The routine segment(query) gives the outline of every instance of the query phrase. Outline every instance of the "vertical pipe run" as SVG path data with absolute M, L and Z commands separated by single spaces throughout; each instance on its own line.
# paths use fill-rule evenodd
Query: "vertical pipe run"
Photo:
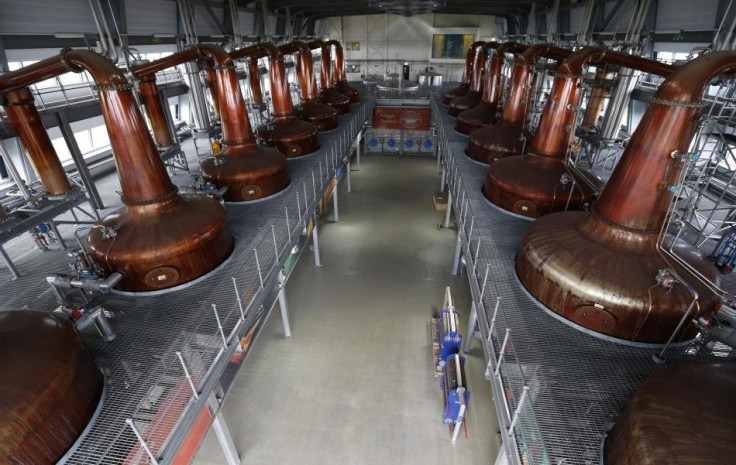
M 46 131 L 34 103 L 34 98 L 29 88 L 25 87 L 8 93 L 4 96 L 3 105 L 9 121 L 16 133 L 27 153 L 30 161 L 41 183 L 43 191 L 51 195 L 63 195 L 72 190 L 71 184 Z
M 169 147 L 175 144 L 174 140 L 169 127 L 162 98 L 159 92 L 158 86 L 156 84 L 155 73 L 144 77 L 139 83 L 139 91 L 141 95 L 145 109 L 147 113 L 152 127 L 154 139 L 157 145 L 164 147 Z

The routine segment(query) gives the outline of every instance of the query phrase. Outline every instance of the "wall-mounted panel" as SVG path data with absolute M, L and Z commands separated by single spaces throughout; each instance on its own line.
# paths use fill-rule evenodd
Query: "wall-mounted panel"
M 209 7 L 217 20 L 217 22 L 212 18 L 204 6 L 193 4 L 193 10 L 196 33 L 198 36 L 221 35 L 222 33 L 218 26 L 222 26 L 223 12 L 223 8 L 217 7 Z
M 125 7 L 128 31 L 131 35 L 177 34 L 177 15 L 176 2 L 168 0 L 125 0 Z
M 47 35 L 57 33 L 96 33 L 97 31 L 89 4 L 87 0 L 65 0 L 62 7 L 58 5 L 53 5 L 47 0 L 0 0 L 0 31 L 4 34 L 30 34 Z
M 716 13 L 718 4 L 718 0 L 698 0 L 696 3 L 691 0 L 658 0 L 657 5 L 656 30 L 702 30 L 713 29 L 716 24 Z

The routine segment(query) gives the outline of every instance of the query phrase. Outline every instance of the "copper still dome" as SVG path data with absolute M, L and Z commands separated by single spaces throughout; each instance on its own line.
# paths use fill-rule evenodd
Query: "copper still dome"
M 466 56 L 462 79 L 458 87 L 447 91 L 443 96 L 442 100 L 444 104 L 449 105 L 451 101 L 458 97 L 466 95 L 470 89 L 470 80 L 476 55 L 484 42 L 480 41 L 472 43 L 468 50 Z
M 532 136 L 525 130 L 527 115 L 533 96 L 533 65 L 539 57 L 563 59 L 573 52 L 547 44 L 537 44 L 529 47 L 519 56 L 513 60 L 511 81 L 501 120 L 493 126 L 483 127 L 471 132 L 466 153 L 470 158 L 485 164 L 489 164 L 501 158 L 521 154 L 527 142 Z
M 288 158 L 306 155 L 316 151 L 319 147 L 317 135 L 318 131 L 316 127 L 310 123 L 296 118 L 286 75 L 286 70 L 282 52 L 273 43 L 261 43 L 231 52 L 230 56 L 235 59 L 248 57 L 251 61 L 267 56 L 270 66 L 269 76 L 273 106 L 273 112 L 268 123 L 257 128 L 256 132 L 259 138 L 274 146 Z
M 290 43 L 279 46 L 280 50 L 285 54 L 298 53 L 297 64 L 297 73 L 300 83 L 302 98 L 297 110 L 298 117 L 314 125 L 320 132 L 338 128 L 337 110 L 319 101 L 314 70 L 313 58 L 309 46 L 303 42 L 294 41 Z
M 194 279 L 212 270 L 228 256 L 233 247 L 233 240 L 227 226 L 225 211 L 218 202 L 208 196 L 180 196 L 169 178 L 132 93 L 130 85 L 121 71 L 109 60 L 93 52 L 82 50 L 64 50 L 61 54 L 0 76 L 0 95 L 70 71 L 77 72 L 88 71 L 96 82 L 103 114 L 119 176 L 121 186 L 123 207 L 102 219 L 89 232 L 86 247 L 88 253 L 110 274 L 117 271 L 124 274 L 118 288 L 130 291 L 145 291 L 169 288 Z M 192 211 L 203 212 L 195 221 L 189 219 Z
M 457 116 L 462 112 L 474 108 L 480 104 L 482 99 L 483 82 L 486 80 L 486 65 L 489 51 L 497 48 L 499 44 L 494 41 L 484 43 L 475 57 L 471 76 L 469 81 L 470 85 L 468 92 L 464 95 L 456 98 L 451 101 L 449 105 L 448 114 L 452 116 Z
M 507 211 L 533 218 L 557 211 L 578 210 L 590 202 L 602 187 L 602 182 L 591 172 L 583 168 L 567 166 L 567 154 L 575 132 L 578 109 L 582 95 L 581 81 L 584 69 L 590 61 L 596 60 L 663 76 L 669 75 L 675 68 L 659 62 L 610 50 L 604 47 L 585 47 L 569 55 L 559 67 L 537 131 L 525 153 L 521 155 L 508 157 L 496 161 L 489 166 L 483 194 L 496 205 Z
M 49 465 L 57 463 L 74 444 L 87 427 L 100 403 L 103 390 L 103 377 L 92 358 L 84 349 L 78 334 L 65 315 L 26 310 L 0 311 L 0 372 L 2 378 L 0 388 L 0 462 L 30 465 Z
M 489 126 L 497 122 L 497 113 L 500 108 L 504 85 L 503 67 L 505 63 L 506 53 L 518 54 L 526 50 L 527 45 L 510 42 L 506 42 L 497 47 L 490 61 L 489 69 L 483 81 L 483 91 L 481 102 L 473 108 L 463 111 L 457 115 L 457 120 L 455 128 L 458 132 L 468 135 L 475 130 L 485 126 Z
M 603 465 L 694 465 L 717 465 L 733 463 L 736 458 L 736 405 L 733 394 L 736 390 L 736 364 L 731 363 L 697 362 L 687 362 L 667 368 L 650 377 L 636 392 L 605 440 Z
M 335 46 L 335 57 L 332 75 L 331 85 L 333 85 L 336 91 L 348 97 L 351 103 L 356 103 L 360 102 L 360 94 L 358 90 L 348 84 L 345 68 L 343 48 L 339 41 L 331 40 L 326 42 L 327 46 Z
M 330 48 L 327 43 L 319 40 L 315 40 L 308 43 L 311 50 L 317 49 L 321 49 L 320 74 L 320 87 L 319 100 L 323 103 L 332 107 L 337 111 L 338 115 L 343 115 L 350 112 L 350 98 L 331 87 L 331 77 L 330 66 L 331 62 L 330 53 Z
M 736 53 L 714 52 L 699 57 L 677 69 L 661 84 L 639 124 L 604 190 L 589 212 L 568 212 L 554 213 L 538 219 L 528 228 L 517 256 L 516 267 L 519 278 L 528 291 L 546 307 L 573 323 L 594 332 L 626 342 L 661 344 L 669 339 L 686 313 L 691 312 L 691 319 L 710 309 L 720 300 L 712 289 L 720 285 L 720 277 L 715 267 L 703 259 L 698 250 L 681 241 L 672 246 L 675 254 L 665 254 L 663 240 L 673 189 L 677 185 L 688 158 L 689 145 L 697 125 L 704 89 L 713 77 L 736 69 Z M 693 337 L 696 329 L 689 319 L 674 340 L 686 340 Z M 671 276 L 668 286 L 662 285 L 662 274 Z

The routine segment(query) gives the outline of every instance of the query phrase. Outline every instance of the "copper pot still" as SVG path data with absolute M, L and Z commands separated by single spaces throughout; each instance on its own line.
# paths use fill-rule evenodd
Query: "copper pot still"
M 98 87 L 101 106 L 117 167 L 121 186 L 123 207 L 99 221 L 89 232 L 86 247 L 88 252 L 108 273 L 119 272 L 125 276 L 118 286 L 125 291 L 148 291 L 169 288 L 192 280 L 212 270 L 228 256 L 234 246 L 224 209 L 217 201 L 205 196 L 181 196 L 170 180 L 134 98 L 129 84 L 122 73 L 112 62 L 98 54 L 84 50 L 64 50 L 61 54 L 0 76 L 0 95 L 70 71 L 79 72 L 86 70 L 91 74 Z
M 360 94 L 358 90 L 348 84 L 345 67 L 344 58 L 344 52 L 341 43 L 335 40 L 326 41 L 327 46 L 334 46 L 335 50 L 335 59 L 334 63 L 331 83 L 338 92 L 348 97 L 351 103 L 356 103 L 360 102 Z
M 507 42 L 497 46 L 490 61 L 489 69 L 483 80 L 483 91 L 480 103 L 474 107 L 463 111 L 458 114 L 455 130 L 463 134 L 468 135 L 477 129 L 495 124 L 497 120 L 497 113 L 500 107 L 504 84 L 503 67 L 505 63 L 506 53 L 518 54 L 527 49 L 526 45 L 511 42 Z
M 659 344 L 666 343 L 689 308 L 691 313 L 682 330 L 676 336 L 675 341 L 689 340 L 697 331 L 691 320 L 711 308 L 720 299 L 688 270 L 659 249 L 660 239 L 672 198 L 671 187 L 677 185 L 686 162 L 689 145 L 697 125 L 704 89 L 713 77 L 736 70 L 736 52 L 715 52 L 698 57 L 674 71 L 658 89 L 600 197 L 589 212 L 566 212 L 550 214 L 535 221 L 527 230 L 517 257 L 517 273 L 523 285 L 542 304 L 576 325 L 619 340 Z M 703 259 L 697 250 L 685 243 L 674 244 L 675 254 L 707 280 L 719 287 L 720 277 L 714 266 Z M 694 290 L 700 298 L 694 301 Z
M 332 107 L 337 111 L 338 115 L 343 115 L 350 112 L 350 98 L 331 87 L 331 73 L 330 69 L 331 57 L 330 51 L 331 47 L 325 42 L 319 40 L 315 40 L 307 43 L 311 50 L 317 49 L 321 49 L 320 74 L 320 87 L 319 100 L 323 103 Z
M 677 465 L 733 463 L 736 452 L 736 443 L 732 440 L 736 432 L 736 402 L 732 396 L 736 387 L 736 366 L 732 363 L 706 362 L 687 362 L 669 367 L 655 374 L 641 385 L 626 407 L 605 439 L 602 463 L 606 465 L 653 465 L 660 464 Z
M 667 76 L 676 68 L 652 60 L 610 50 L 604 47 L 585 47 L 569 55 L 558 69 L 536 133 L 524 154 L 500 159 L 490 165 L 484 185 L 484 195 L 492 202 L 504 210 L 528 217 L 535 218 L 557 211 L 581 209 L 592 201 L 603 186 L 602 181 L 590 171 L 579 167 L 568 167 L 566 158 L 574 135 L 582 92 L 581 81 L 584 69 L 590 61 L 598 61 L 640 70 L 661 76 Z
M 0 462 L 20 464 L 49 465 L 57 463 L 78 439 L 90 422 L 100 402 L 103 390 L 103 377 L 90 355 L 84 350 L 79 335 L 65 315 L 47 312 L 24 310 L 0 311 L 0 370 L 3 374 L 3 381 L 0 385 L 0 435 L 4 439 L 0 444 Z
M 297 41 L 278 46 L 282 53 L 287 54 L 297 53 L 297 75 L 300 82 L 301 94 L 302 99 L 297 109 L 297 114 L 299 118 L 312 124 L 321 132 L 331 130 L 338 127 L 337 110 L 319 101 L 318 96 L 316 81 L 314 74 L 314 66 L 310 48 L 306 43 Z
M 474 108 L 480 104 L 482 99 L 482 91 L 483 83 L 486 78 L 486 66 L 488 55 L 490 50 L 494 50 L 500 45 L 496 42 L 484 42 L 474 60 L 472 73 L 470 79 L 470 87 L 467 93 L 463 96 L 458 97 L 452 100 L 449 105 L 448 114 L 457 117 L 461 112 Z
M 470 158 L 485 164 L 489 164 L 502 158 L 521 154 L 531 136 L 525 129 L 528 111 L 531 106 L 533 96 L 534 80 L 533 68 L 537 59 L 541 57 L 562 60 L 573 52 L 547 44 L 537 44 L 529 47 L 513 60 L 511 80 L 508 96 L 504 104 L 502 117 L 497 124 L 478 129 L 470 134 L 466 153 Z
M 240 202 L 257 200 L 278 193 L 287 187 L 289 183 L 285 158 L 279 151 L 269 148 L 259 147 L 256 143 L 245 109 L 245 105 L 238 83 L 233 60 L 222 48 L 210 45 L 199 45 L 147 64 L 133 68 L 134 74 L 140 77 L 151 75 L 158 71 L 190 61 L 203 59 L 211 61 L 214 66 L 213 82 L 220 109 L 223 139 L 223 150 L 203 160 L 200 165 L 204 178 L 208 181 L 228 188 L 223 198 L 228 202 Z M 254 91 L 254 98 L 259 95 Z
M 448 106 L 453 99 L 466 95 L 470 89 L 470 80 L 472 75 L 474 62 L 479 49 L 483 46 L 484 42 L 480 41 L 476 41 L 470 46 L 466 55 L 465 65 L 463 70 L 463 74 L 461 82 L 458 87 L 452 89 L 446 92 L 443 96 L 442 102 Z
M 258 137 L 275 147 L 288 158 L 292 158 L 307 155 L 316 151 L 319 147 L 317 135 L 318 131 L 313 124 L 296 118 L 287 80 L 283 54 L 273 43 L 261 43 L 231 52 L 231 58 L 248 58 L 253 61 L 266 56 L 270 64 L 270 76 L 271 96 L 273 104 L 273 112 L 268 123 L 257 128 L 256 132 Z

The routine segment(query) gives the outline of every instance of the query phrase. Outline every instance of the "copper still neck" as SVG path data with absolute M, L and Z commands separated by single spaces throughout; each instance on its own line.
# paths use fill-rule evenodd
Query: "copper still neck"
M 303 42 L 295 41 L 290 43 L 279 46 L 282 53 L 287 54 L 298 53 L 297 64 L 297 74 L 300 81 L 300 85 L 302 94 L 302 99 L 306 101 L 317 99 L 317 89 L 316 80 L 314 74 L 314 69 L 313 58 L 309 46 Z
M 154 140 L 160 147 L 170 147 L 175 143 L 168 124 L 161 96 L 155 79 L 155 75 L 151 74 L 144 77 L 139 83 L 138 88 L 153 131 Z
M 262 57 L 268 57 L 270 65 L 270 73 L 271 95 L 274 111 L 274 116 L 290 116 L 294 114 L 294 109 L 289 90 L 283 55 L 279 48 L 271 43 L 261 43 L 231 52 L 230 56 L 234 59 L 249 57 L 252 61 Z

